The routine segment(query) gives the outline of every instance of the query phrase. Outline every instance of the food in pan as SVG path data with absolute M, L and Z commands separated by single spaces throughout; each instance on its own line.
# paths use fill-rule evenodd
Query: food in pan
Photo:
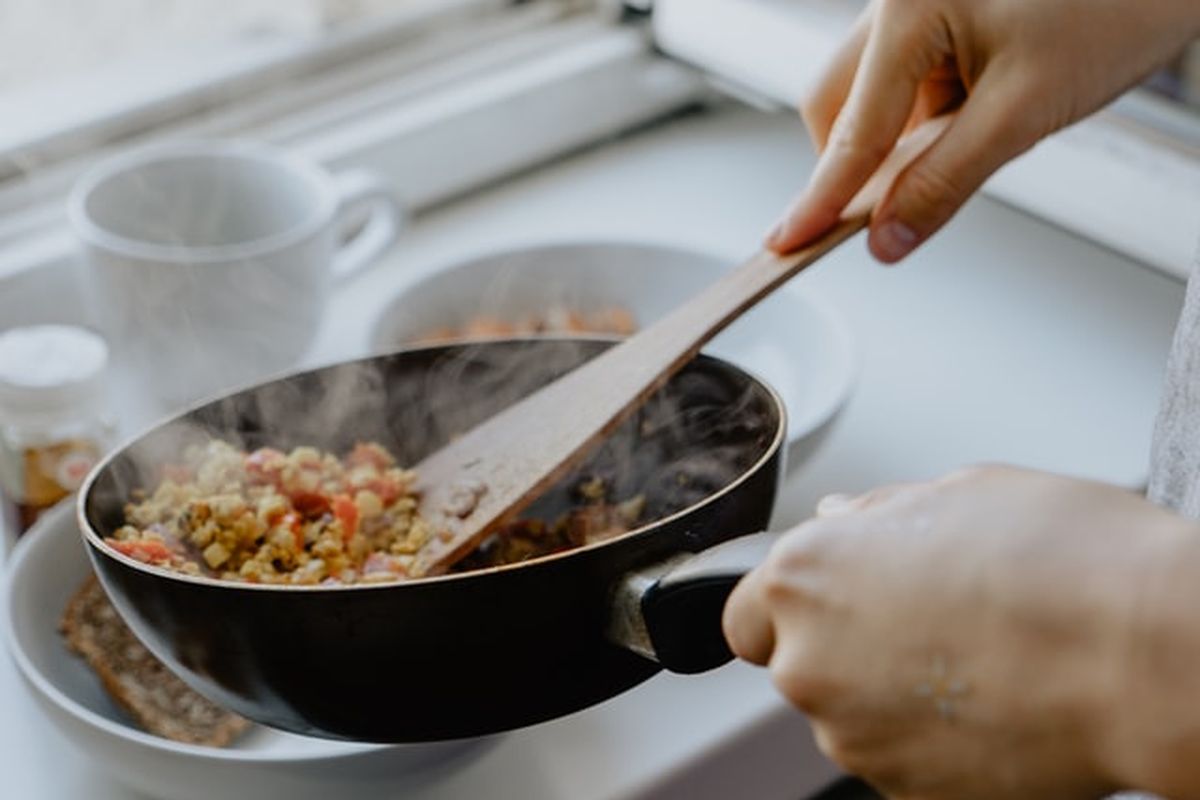
M 396 467 L 391 456 L 378 445 L 360 444 L 342 458 L 304 446 L 285 453 L 267 447 L 246 453 L 225 442 L 214 440 L 188 450 L 183 464 L 169 465 L 155 491 L 126 506 L 126 523 L 108 543 L 117 550 L 139 560 L 191 573 L 257 582 L 305 584 L 388 581 L 405 575 L 408 563 L 428 537 L 428 530 L 416 513 L 416 500 L 410 490 L 415 475 Z
M 461 326 L 436 328 L 418 338 L 420 343 L 433 343 L 469 339 L 503 338 L 515 336 L 539 334 L 606 334 L 626 336 L 636 332 L 637 324 L 633 314 L 624 308 L 614 306 L 600 308 L 593 311 L 583 311 L 562 307 L 551 308 L 543 313 L 507 319 L 492 315 L 478 315 Z
M 188 449 L 183 463 L 168 466 L 153 493 L 137 492 L 125 508 L 125 523 L 105 543 L 137 560 L 189 574 L 260 583 L 304 585 L 393 582 L 407 578 L 415 556 L 430 536 L 430 529 L 417 512 L 414 472 L 398 467 L 392 455 L 377 443 L 360 443 L 342 457 L 310 447 L 298 447 L 287 453 L 266 447 L 248 453 L 218 439 Z M 611 538 L 635 527 L 646 505 L 639 496 L 610 505 L 603 481 L 589 478 L 576 487 L 581 505 L 551 523 L 535 520 L 518 520 L 485 541 L 461 566 L 464 570 L 510 563 Z
M 575 487 L 575 494 L 582 499 L 583 503 L 549 524 L 539 519 L 522 519 L 505 526 L 486 540 L 457 566 L 459 570 L 467 570 L 518 562 L 550 553 L 567 550 L 616 537 L 636 527 L 642 519 L 647 504 L 642 494 L 616 504 L 607 502 L 607 488 L 600 479 L 592 478 Z
M 240 716 L 216 706 L 193 691 L 170 671 L 138 641 L 116 612 L 96 579 L 92 577 L 87 580 L 70 601 L 60 622 L 60 629 L 70 650 L 82 657 L 97 675 L 105 689 L 117 704 L 130 715 L 137 724 L 150 733 L 182 743 L 220 747 L 228 745 L 248 727 L 249 722 Z

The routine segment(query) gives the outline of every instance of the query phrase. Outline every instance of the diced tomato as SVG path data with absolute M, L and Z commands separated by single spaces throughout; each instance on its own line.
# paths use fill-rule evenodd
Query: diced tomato
M 367 465 L 383 470 L 393 466 L 394 460 L 383 448 L 376 444 L 360 442 L 356 444 L 352 451 L 345 458 L 345 463 L 350 467 Z
M 332 507 L 335 518 L 341 523 L 344 541 L 348 542 L 357 531 L 359 520 L 359 512 L 355 502 L 346 494 L 337 494 L 332 499 Z
M 392 478 L 385 476 L 384 477 L 374 478 L 366 482 L 363 488 L 370 490 L 380 498 L 384 506 L 389 506 L 399 498 L 402 493 L 401 487 L 399 482 Z
M 300 515 L 310 519 L 318 517 L 330 509 L 329 498 L 318 492 L 310 492 L 301 490 L 290 494 L 289 496 L 293 506 Z
M 105 540 L 112 548 L 125 555 L 140 561 L 153 564 L 170 561 L 173 554 L 164 543 L 154 540 L 118 540 L 109 538 Z
M 245 456 L 245 463 L 248 470 L 258 470 L 277 469 L 282 466 L 285 457 L 282 452 L 273 448 L 266 447 L 255 450 Z
M 272 483 L 278 485 L 286 458 L 283 453 L 272 448 L 261 448 L 245 456 L 244 463 L 249 477 L 252 483 L 267 484 Z
M 372 552 L 363 564 L 362 574 L 367 575 L 385 573 L 400 576 L 407 576 L 407 570 L 399 558 L 393 555 L 377 552 Z

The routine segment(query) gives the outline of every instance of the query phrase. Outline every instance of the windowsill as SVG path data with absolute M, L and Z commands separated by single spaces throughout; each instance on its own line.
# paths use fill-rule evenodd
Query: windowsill
M 261 34 L 208 42 L 195 42 L 182 48 L 147 53 L 97 70 L 24 90 L 13 91 L 0 95 L 0 111 L 8 122 L 0 132 L 0 153 L 12 154 L 86 131 L 107 128 L 141 109 L 156 108 L 160 114 L 169 114 L 171 103 L 181 103 L 199 91 L 283 62 L 310 47 L 322 37 L 290 34 Z
M 160 47 L 91 71 L 25 90 L 0 93 L 0 111 L 7 123 L 0 132 L 0 183 L 27 168 L 43 166 L 144 130 L 186 118 L 253 95 L 290 79 L 296 79 L 432 34 L 467 13 L 478 15 L 482 24 L 486 14 L 507 7 L 505 0 L 411 0 L 388 17 L 352 22 L 326 31 L 300 28 Z
M 335 171 L 358 167 L 370 169 L 392 185 L 411 214 L 508 175 L 670 115 L 709 96 L 705 83 L 693 70 L 655 55 L 641 29 L 608 25 L 599 20 L 576 19 L 534 26 L 521 37 L 501 37 L 492 48 L 475 49 L 450 63 L 434 62 L 354 96 L 348 93 L 301 110 L 302 119 L 292 117 L 245 133 L 292 149 Z M 0 231 L 0 328 L 33 322 L 87 321 L 87 310 L 75 277 L 75 245 L 63 218 L 62 199 L 72 176 L 65 174 L 43 204 L 27 230 Z

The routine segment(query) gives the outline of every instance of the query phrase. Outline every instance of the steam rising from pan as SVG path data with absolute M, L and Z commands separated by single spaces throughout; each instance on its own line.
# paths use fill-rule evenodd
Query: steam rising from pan
M 401 464 L 412 465 L 438 446 L 602 350 L 609 342 L 582 339 L 518 340 L 421 348 L 426 357 L 412 360 L 402 353 L 341 364 L 268 383 L 201 407 L 138 441 L 115 461 L 95 490 L 95 508 L 104 509 L 101 534 L 107 534 L 121 523 L 119 511 L 133 489 L 156 486 L 163 465 L 179 460 L 184 447 L 216 437 L 249 449 L 267 445 L 285 450 L 304 444 L 344 454 L 358 441 L 376 440 L 395 453 Z M 614 500 L 645 495 L 647 523 L 691 505 L 726 486 L 749 467 L 772 440 L 778 423 L 772 412 L 772 401 L 762 388 L 717 370 L 692 368 L 679 375 L 666 390 L 661 391 L 589 456 L 584 464 L 545 495 L 527 513 L 551 520 L 579 503 L 575 488 L 585 479 L 601 477 Z

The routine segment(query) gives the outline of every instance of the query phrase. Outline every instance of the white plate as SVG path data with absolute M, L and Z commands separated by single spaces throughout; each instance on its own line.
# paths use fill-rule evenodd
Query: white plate
M 72 744 L 132 788 L 162 800 L 273 800 L 320 800 L 398 796 L 451 770 L 482 751 L 490 739 L 416 745 L 371 745 L 316 739 L 255 726 L 228 749 L 179 744 L 144 732 L 134 727 L 113 704 L 90 669 L 66 649 L 56 626 L 70 596 L 91 571 L 75 520 L 73 503 L 68 501 L 47 513 L 22 539 L 7 568 L 4 628 L 9 650 L 38 705 Z
M 546 243 L 480 256 L 438 270 L 403 289 L 377 320 L 372 336 L 372 348 L 380 352 L 390 351 L 440 327 L 460 325 L 480 313 L 513 320 L 555 306 L 583 310 L 620 306 L 632 312 L 641 326 L 654 321 L 723 275 L 733 264 L 714 255 L 664 245 L 618 242 Z M 808 454 L 849 396 L 858 367 L 852 336 L 840 314 L 816 293 L 792 284 L 778 290 L 704 348 L 708 353 L 728 359 L 771 384 L 782 396 L 788 416 L 789 466 Z

